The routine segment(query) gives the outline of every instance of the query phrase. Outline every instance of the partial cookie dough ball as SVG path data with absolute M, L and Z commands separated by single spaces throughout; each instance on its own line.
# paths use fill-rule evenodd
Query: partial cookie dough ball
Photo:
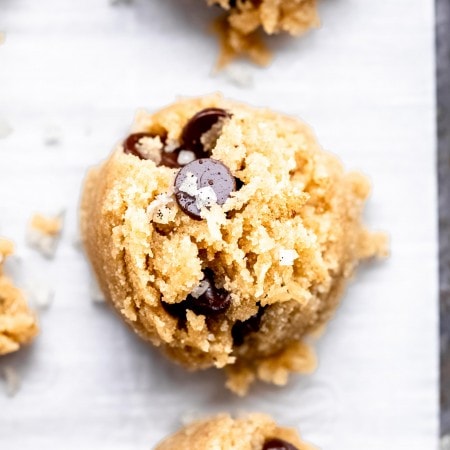
M 18 350 L 23 345 L 30 343 L 38 333 L 38 328 L 36 316 L 31 312 L 21 291 L 13 285 L 10 279 L 3 274 L 3 265 L 5 258 L 13 253 L 13 245 L 10 241 L 0 238 L 0 355 L 7 354 Z
M 256 378 L 279 385 L 286 384 L 289 372 L 307 373 L 314 369 L 316 359 L 304 339 L 330 319 L 346 285 L 359 261 L 385 253 L 385 236 L 368 232 L 361 222 L 361 213 L 370 188 L 367 180 L 359 173 L 345 173 L 338 159 L 320 148 L 311 130 L 302 121 L 264 109 L 257 109 L 213 95 L 201 98 L 180 101 L 152 115 L 143 113 L 138 116 L 133 132 L 104 163 L 88 172 L 81 208 L 81 228 L 85 248 L 104 292 L 125 321 L 142 337 L 162 349 L 169 357 L 190 369 L 225 368 L 229 377 L 228 387 L 242 395 Z
M 217 23 L 216 27 L 221 39 L 221 54 L 218 65 L 223 66 L 237 56 L 244 55 L 248 57 L 258 64 L 265 65 L 270 61 L 270 54 L 260 37 L 259 32 L 263 32 L 270 35 L 282 33 L 287 33 L 297 37 L 312 28 L 318 27 L 320 23 L 317 8 L 317 0 L 207 0 L 208 4 L 221 6 L 227 12 L 223 19 Z
M 234 419 L 225 413 L 212 418 L 195 422 L 187 426 L 155 447 L 155 450 L 239 450 L 314 450 L 312 446 L 304 443 L 294 429 L 279 427 L 269 416 L 262 414 L 252 414 L 244 418 Z

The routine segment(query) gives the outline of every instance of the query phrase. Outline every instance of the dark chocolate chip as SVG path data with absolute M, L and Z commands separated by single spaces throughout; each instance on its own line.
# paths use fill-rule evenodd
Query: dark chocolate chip
M 264 313 L 265 307 L 260 307 L 257 313 L 245 321 L 238 321 L 233 325 L 232 332 L 233 341 L 234 345 L 238 346 L 242 345 L 246 337 L 249 333 L 258 331 L 259 330 L 263 313 Z
M 185 303 L 185 301 L 177 303 L 172 304 L 161 301 L 161 303 L 165 311 L 170 315 L 179 319 L 184 320 L 186 319 L 186 313 L 187 307 Z
M 288 442 L 278 438 L 271 438 L 265 441 L 265 442 L 262 450 L 298 450 L 296 446 L 293 445 Z
M 132 154 L 144 160 L 148 158 L 140 152 L 138 146 L 139 141 L 143 138 L 153 138 L 158 136 L 156 134 L 148 133 L 138 133 L 132 134 L 123 142 L 124 152 L 128 154 Z M 172 168 L 178 168 L 182 167 L 177 163 L 178 157 L 179 149 L 174 150 L 176 151 L 170 152 L 165 152 L 164 149 L 161 153 L 161 160 L 159 166 L 163 165 Z M 165 142 L 165 137 L 160 137 L 163 143 Z
M 194 115 L 187 123 L 183 129 L 181 137 L 181 145 L 184 149 L 193 151 L 196 154 L 197 158 L 204 158 L 209 156 L 205 151 L 201 142 L 202 135 L 208 131 L 222 118 L 230 117 L 230 114 L 225 110 L 218 108 L 206 108 Z
M 214 273 L 209 269 L 205 269 L 203 282 L 204 281 L 209 284 L 204 293 L 203 293 L 197 298 L 190 294 L 187 297 L 184 301 L 174 304 L 169 304 L 165 302 L 161 302 L 163 307 L 167 313 L 182 320 L 186 320 L 186 311 L 191 310 L 198 315 L 204 315 L 208 317 L 215 316 L 224 312 L 231 306 L 231 296 L 226 290 L 217 288 L 214 281 Z
M 244 182 L 238 178 L 235 178 L 236 186 L 236 191 L 238 191 L 244 186 Z
M 195 160 L 183 167 L 178 173 L 175 179 L 175 195 L 178 204 L 183 211 L 192 218 L 197 220 L 201 220 L 200 211 L 196 202 L 196 197 L 180 190 L 180 188 L 185 180 L 188 173 L 192 173 L 197 178 L 197 189 L 208 187 L 212 188 L 216 196 L 216 203 L 222 206 L 236 188 L 236 183 L 234 178 L 227 167 L 219 161 L 208 158 L 203 158 Z
M 204 281 L 209 284 L 205 292 L 196 298 L 190 294 L 185 301 L 190 305 L 187 307 L 195 313 L 199 315 L 211 316 L 223 313 L 228 309 L 231 303 L 231 296 L 226 290 L 217 288 L 214 283 L 214 276 L 211 270 L 207 269 L 205 272 L 205 276 Z
M 143 155 L 141 154 L 139 150 L 137 145 L 139 141 L 143 138 L 153 138 L 157 135 L 150 133 L 142 133 L 137 133 L 129 135 L 127 139 L 123 142 L 124 152 L 128 154 L 132 154 L 142 159 L 148 159 Z
M 179 152 L 175 150 L 175 151 L 171 152 L 167 152 L 163 151 L 161 154 L 161 161 L 159 165 L 163 165 L 168 167 L 171 168 L 178 168 L 182 167 L 178 162 L 178 154 Z

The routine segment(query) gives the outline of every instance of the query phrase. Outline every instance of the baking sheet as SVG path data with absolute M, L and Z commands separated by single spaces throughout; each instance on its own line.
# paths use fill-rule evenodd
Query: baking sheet
M 50 449 L 147 449 L 179 426 L 182 417 L 219 411 L 266 411 L 284 424 L 299 427 L 304 437 L 325 450 L 394 449 L 425 450 L 437 448 L 438 422 L 437 252 L 436 239 L 437 217 L 435 164 L 434 39 L 433 1 L 429 0 L 397 0 L 393 2 L 369 2 L 365 0 L 323 0 L 320 4 L 323 28 L 298 41 L 277 37 L 271 44 L 278 51 L 273 65 L 266 70 L 245 66 L 235 67 L 253 80 L 249 88 L 236 87 L 225 75 L 209 76 L 218 49 L 215 40 L 208 37 L 207 23 L 216 13 L 203 7 L 200 0 L 137 0 L 113 5 L 104 0 L 0 0 L 0 30 L 7 33 L 0 55 L 0 233 L 15 240 L 21 260 L 13 269 L 23 287 L 34 280 L 55 290 L 53 305 L 41 314 L 42 334 L 33 346 L 17 354 L 1 358 L 0 368 L 14 367 L 22 380 L 21 390 L 12 399 L 0 392 L 0 448 L 5 450 Z M 191 375 L 167 361 L 132 335 L 107 307 L 90 301 L 90 276 L 84 259 L 74 244 L 77 234 L 77 205 L 81 179 L 87 167 L 101 160 L 126 133 L 136 108 L 158 109 L 180 95 L 198 95 L 218 90 L 230 97 L 297 115 L 312 124 L 323 146 L 340 155 L 347 167 L 367 172 L 375 185 L 366 216 L 372 227 L 390 231 L 393 255 L 387 262 L 362 269 L 323 338 L 317 344 L 321 365 L 313 376 L 295 377 L 285 389 L 260 384 L 243 400 L 224 390 L 222 375 L 214 371 Z M 25 226 L 33 211 L 57 211 L 66 209 L 66 229 L 55 259 L 47 262 L 25 245 Z

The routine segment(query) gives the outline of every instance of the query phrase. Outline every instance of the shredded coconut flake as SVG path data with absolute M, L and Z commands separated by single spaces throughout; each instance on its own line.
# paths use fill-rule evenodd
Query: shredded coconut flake
M 206 186 L 199 189 L 196 196 L 196 205 L 199 210 L 200 210 L 204 207 L 212 206 L 212 205 L 217 203 L 217 196 L 214 190 L 210 186 Z
M 195 154 L 194 152 L 187 150 L 181 150 L 178 155 L 177 162 L 179 165 L 183 166 L 195 160 L 196 159 Z
M 196 176 L 191 172 L 187 172 L 186 176 L 179 188 L 180 191 L 185 193 L 193 197 L 195 197 L 199 191 L 197 187 L 197 182 L 198 180 Z
M 192 297 L 196 298 L 197 299 L 206 292 L 207 289 L 209 288 L 210 284 L 208 281 L 209 280 L 203 279 L 199 284 L 191 293 Z
M 294 264 L 294 260 L 298 258 L 299 256 L 297 252 L 295 250 L 281 249 L 279 253 L 279 262 L 281 266 L 291 266 Z

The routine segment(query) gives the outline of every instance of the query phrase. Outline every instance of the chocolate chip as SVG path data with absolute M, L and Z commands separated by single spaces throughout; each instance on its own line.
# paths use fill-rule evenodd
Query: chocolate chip
M 178 173 L 175 179 L 175 195 L 178 204 L 183 211 L 192 218 L 197 220 L 201 220 L 200 212 L 203 206 L 207 207 L 215 203 L 223 205 L 230 195 L 236 188 L 236 183 L 234 178 L 227 167 L 219 161 L 208 158 L 203 158 L 191 162 L 182 168 Z
M 296 446 L 293 445 L 288 442 L 278 438 L 271 438 L 265 441 L 265 442 L 262 450 L 298 450 Z
M 249 333 L 258 331 L 259 330 L 263 313 L 264 313 L 265 307 L 260 307 L 257 313 L 245 321 L 238 321 L 233 325 L 232 332 L 233 341 L 235 346 L 240 346 L 244 343 L 245 338 Z
M 162 151 L 161 156 L 161 161 L 159 165 L 163 165 L 168 167 L 171 168 L 178 168 L 182 167 L 178 162 L 178 151 L 168 152 Z
M 143 160 L 149 159 L 139 150 L 138 143 L 143 138 L 153 138 L 158 137 L 156 134 L 143 132 L 139 133 L 132 134 L 123 142 L 124 152 L 128 154 L 132 154 L 138 157 Z M 158 165 L 160 166 L 163 165 L 172 168 L 179 168 L 182 166 L 178 164 L 178 158 L 179 148 L 172 152 L 167 152 L 163 149 L 161 152 L 161 160 Z M 165 144 L 166 137 L 160 137 L 161 141 Z
M 206 108 L 195 114 L 187 123 L 183 129 L 181 137 L 181 145 L 184 149 L 193 151 L 196 154 L 197 158 L 204 158 L 209 156 L 205 151 L 201 139 L 202 135 L 208 131 L 221 119 L 230 117 L 230 114 L 225 110 L 218 108 Z
M 236 186 L 236 191 L 238 191 L 244 186 L 244 182 L 238 178 L 235 178 Z
M 186 314 L 187 306 L 183 300 L 183 302 L 175 303 L 174 304 L 161 301 L 162 306 L 167 313 L 172 316 L 182 320 L 184 321 L 186 318 Z
M 225 312 L 229 307 L 231 303 L 231 295 L 224 289 L 220 289 L 215 286 L 213 272 L 208 269 L 205 272 L 205 277 L 203 281 L 207 287 L 205 291 L 200 295 L 197 298 L 190 294 L 186 300 L 189 304 L 189 308 L 198 315 L 213 316 Z
M 153 138 L 157 136 L 155 134 L 142 132 L 143 133 L 137 133 L 129 135 L 127 139 L 123 142 L 124 152 L 128 154 L 132 154 L 142 159 L 147 159 L 139 150 L 137 145 L 142 138 Z
M 173 304 L 162 302 L 163 308 L 171 315 L 180 319 L 185 320 L 186 318 L 186 312 L 188 309 L 193 311 L 196 315 L 204 315 L 208 317 L 215 316 L 224 312 L 231 306 L 231 296 L 225 289 L 216 287 L 214 280 L 214 273 L 209 269 L 205 269 L 204 274 L 204 278 L 202 282 L 204 289 L 197 297 L 190 293 L 185 300 L 179 303 Z

